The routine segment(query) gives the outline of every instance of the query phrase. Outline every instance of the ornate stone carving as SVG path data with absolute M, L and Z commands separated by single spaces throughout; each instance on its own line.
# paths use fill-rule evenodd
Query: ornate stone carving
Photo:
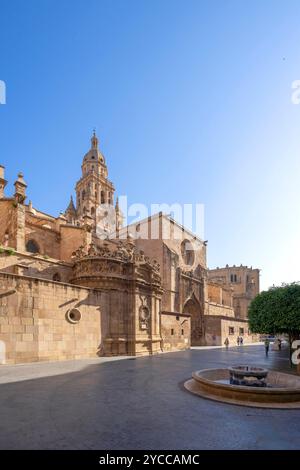
M 150 332 L 151 318 L 150 310 L 148 304 L 149 303 L 147 297 L 145 296 L 140 295 L 141 304 L 139 308 L 139 324 L 140 330 Z
M 150 258 L 145 256 L 143 251 L 138 252 L 134 250 L 134 242 L 126 240 L 117 243 L 109 241 L 103 241 L 97 245 L 94 241 L 86 250 L 84 246 L 82 246 L 72 254 L 75 261 L 74 268 L 75 278 L 84 274 L 91 276 L 101 273 L 102 275 L 109 274 L 113 274 L 125 276 L 132 272 L 136 272 L 137 278 L 146 282 L 150 282 L 154 285 L 161 285 L 160 268 L 159 263 L 155 260 L 150 260 Z M 133 268 L 133 271 L 129 268 L 130 264 Z

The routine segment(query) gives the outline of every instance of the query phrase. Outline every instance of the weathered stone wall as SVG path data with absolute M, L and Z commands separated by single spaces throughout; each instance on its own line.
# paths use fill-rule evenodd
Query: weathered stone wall
M 55 259 L 60 259 L 60 236 L 59 232 L 43 226 L 37 224 L 33 224 L 31 220 L 31 223 L 26 223 L 25 232 L 25 245 L 30 240 L 34 240 L 37 244 L 39 248 L 39 252 L 41 255 L 45 255 Z
M 235 318 L 235 316 L 233 308 L 225 305 L 222 305 L 211 302 L 207 302 L 206 305 L 205 312 L 205 316 L 209 315 L 214 316 L 224 316 L 228 317 Z
M 231 288 L 222 288 L 222 305 L 227 305 L 225 306 L 233 307 L 233 293 Z
M 248 308 L 251 301 L 259 292 L 259 269 L 255 269 L 244 266 L 225 266 L 227 267 L 208 270 L 208 279 L 214 282 L 222 282 L 224 286 L 233 289 L 233 304 L 235 311 L 236 318 L 246 319 L 248 314 Z
M 91 242 L 91 234 L 82 228 L 74 226 L 62 225 L 60 227 L 61 240 L 60 245 L 60 254 L 59 259 L 66 261 L 70 261 L 72 257 L 73 252 L 75 252 L 81 246 L 87 247 Z
M 0 254 L 0 272 L 4 272 L 12 274 L 18 274 L 22 276 L 37 277 L 35 278 L 60 281 L 66 283 L 68 283 L 72 275 L 72 266 L 73 265 L 57 261 L 44 259 L 41 255 L 33 255 L 15 252 L 10 254 L 7 251 Z
M 0 245 L 2 246 L 6 245 L 13 248 L 16 248 L 16 235 L 17 217 L 17 213 L 15 205 L 13 199 L 4 199 L 0 201 Z M 8 239 L 6 236 L 7 233 Z
M 10 364 L 37 361 L 76 359 L 87 357 L 97 357 L 101 341 L 101 327 L 100 314 L 101 293 L 89 289 L 58 283 L 27 278 L 8 274 L 0 273 L 0 341 L 4 341 L 6 352 L 5 362 Z M 66 315 L 69 310 L 75 308 L 80 311 L 81 317 L 79 323 L 73 324 L 68 321 Z
M 181 350 L 190 348 L 191 344 L 191 320 L 189 315 L 178 314 L 166 312 L 161 312 L 161 324 L 162 346 L 163 351 L 170 351 Z
M 222 345 L 221 322 L 220 317 L 216 316 L 205 316 L 205 341 L 206 345 L 211 346 L 218 346 Z
M 234 318 L 228 318 L 221 316 L 209 316 L 205 317 L 206 326 L 205 331 L 206 345 L 214 345 L 223 346 L 226 338 L 230 339 L 229 340 L 230 346 L 237 346 L 237 337 L 242 335 L 245 344 L 257 341 L 257 336 L 253 335 L 249 332 L 248 325 L 247 321 L 239 321 Z M 230 333 L 230 328 L 233 328 L 234 330 L 233 334 Z M 243 328 L 243 332 L 239 330 Z
M 236 345 L 238 335 L 243 337 L 244 344 L 258 341 L 257 335 L 252 335 L 249 329 L 248 322 L 245 320 L 236 320 L 233 322 L 232 320 L 224 318 L 222 321 L 221 332 L 222 330 L 222 338 L 223 344 L 227 336 L 231 345 Z M 234 328 L 234 334 L 229 334 L 229 328 Z M 242 333 L 241 328 L 243 331 Z
M 222 302 L 222 288 L 219 286 L 215 284 L 208 284 L 208 298 L 209 302 L 212 302 L 217 304 L 221 304 Z

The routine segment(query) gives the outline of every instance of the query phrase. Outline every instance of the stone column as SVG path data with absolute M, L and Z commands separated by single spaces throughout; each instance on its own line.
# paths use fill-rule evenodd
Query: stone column
M 22 204 L 17 204 L 16 211 L 16 251 L 24 252 L 25 250 L 25 206 Z

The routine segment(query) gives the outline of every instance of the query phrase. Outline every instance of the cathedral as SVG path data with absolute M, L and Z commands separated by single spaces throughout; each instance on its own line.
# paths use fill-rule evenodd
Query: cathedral
M 93 132 L 90 148 L 83 159 L 80 178 L 75 186 L 76 201 L 72 196 L 66 211 L 55 217 L 41 211 L 31 202 L 27 202 L 27 186 L 23 174 L 19 173 L 14 184 L 14 195 L 6 195 L 5 168 L 0 165 L 0 362 L 5 364 L 74 359 L 102 356 L 139 356 L 186 349 L 195 346 L 220 346 L 228 338 L 230 344 L 235 345 L 238 336 L 243 338 L 245 343 L 257 340 L 248 329 L 247 314 L 249 304 L 259 291 L 259 270 L 244 266 L 228 266 L 209 270 L 206 263 L 207 243 L 174 220 L 171 216 L 160 213 L 124 227 L 124 218 L 115 195 L 115 187 L 109 179 L 106 159 L 100 150 L 97 136 Z

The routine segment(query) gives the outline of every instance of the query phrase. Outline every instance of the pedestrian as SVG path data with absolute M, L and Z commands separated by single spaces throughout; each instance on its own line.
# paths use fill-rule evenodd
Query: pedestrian
M 226 347 L 227 350 L 229 345 L 229 340 L 227 337 L 224 342 L 224 344 Z
M 265 347 L 265 352 L 266 356 L 268 356 L 269 350 L 270 342 L 268 338 L 266 338 L 264 343 Z
M 243 337 L 240 337 L 240 345 L 243 345 Z
M 239 347 L 240 343 L 240 338 L 238 335 L 237 340 L 237 344 Z
M 282 342 L 280 338 L 278 338 L 278 348 L 280 352 L 282 346 Z

